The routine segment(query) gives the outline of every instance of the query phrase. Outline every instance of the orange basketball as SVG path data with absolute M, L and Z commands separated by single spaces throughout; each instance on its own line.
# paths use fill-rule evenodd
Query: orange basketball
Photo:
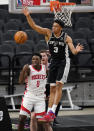
M 27 39 L 27 35 L 26 32 L 22 31 L 17 31 L 19 32 L 16 32 L 14 36 L 14 41 L 15 39 L 16 43 L 20 44 L 24 44 L 25 43 Z

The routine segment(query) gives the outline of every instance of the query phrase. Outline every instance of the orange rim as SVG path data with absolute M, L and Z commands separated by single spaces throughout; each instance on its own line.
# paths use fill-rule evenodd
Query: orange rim
M 75 3 L 71 3 L 67 2 L 69 3 L 64 2 L 54 1 L 50 1 L 50 9 L 53 13 L 53 9 L 55 8 L 59 9 L 61 5 L 62 6 L 73 6 L 77 4 Z

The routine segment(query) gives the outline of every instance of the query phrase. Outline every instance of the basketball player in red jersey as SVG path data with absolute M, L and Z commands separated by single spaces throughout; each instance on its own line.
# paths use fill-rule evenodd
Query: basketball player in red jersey
M 32 18 L 31 18 L 29 10 L 28 10 L 26 6 L 23 10 L 23 12 L 26 17 L 28 22 L 32 29 L 33 29 L 37 32 L 45 36 L 45 39 L 49 47 L 49 49 L 51 56 L 51 62 L 49 71 L 48 76 L 48 81 L 50 84 L 50 93 L 49 104 L 47 113 L 44 117 L 39 120 L 42 121 L 53 121 L 55 117 L 55 113 L 58 103 L 59 103 L 62 96 L 62 88 L 65 82 L 66 84 L 67 80 L 67 79 L 70 67 L 69 48 L 74 55 L 75 55 L 82 51 L 83 50 L 83 46 L 81 44 L 77 44 L 77 45 L 75 48 L 72 41 L 72 39 L 67 33 L 63 32 L 63 27 L 64 27 L 66 23 L 63 22 L 66 22 L 59 19 L 55 19 L 52 28 L 52 30 L 47 28 L 43 28 L 37 25 L 36 24 Z
M 46 77 L 46 70 L 45 66 L 41 64 L 41 58 L 42 58 L 40 54 L 34 54 L 32 57 L 32 65 L 25 65 L 22 70 L 19 77 L 19 83 L 24 83 L 26 80 L 26 91 L 25 91 L 21 106 L 20 110 L 19 121 L 18 131 L 23 131 L 24 129 L 24 123 L 26 119 L 31 113 L 32 108 L 34 107 L 34 111 L 36 116 L 36 118 L 41 118 L 41 116 L 45 114 L 45 96 L 44 92 L 45 93 Z M 36 131 L 38 130 L 36 128 Z M 37 128 L 37 125 L 36 127 Z

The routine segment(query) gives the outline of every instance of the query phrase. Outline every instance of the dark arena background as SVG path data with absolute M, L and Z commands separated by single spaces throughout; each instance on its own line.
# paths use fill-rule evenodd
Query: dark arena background
M 72 14 L 72 19 L 71 17 L 72 24 L 72 28 L 64 28 L 64 31 L 68 33 L 72 38 L 75 47 L 79 42 L 84 46 L 84 50 L 80 53 L 74 57 L 70 52 L 71 64 L 71 68 L 70 70 L 67 84 L 65 84 L 63 90 L 62 88 L 63 93 L 61 101 L 61 105 L 60 110 L 56 119 L 56 122 L 52 123 L 53 129 L 55 131 L 94 131 L 94 0 L 69 0 L 66 2 L 74 2 L 77 4 Z M 37 33 L 31 29 L 26 20 L 26 18 L 21 12 L 21 7 L 16 6 L 15 0 L 0 0 L 0 131 L 17 131 L 18 123 L 19 111 L 22 98 L 25 88 L 25 84 L 19 86 L 18 80 L 20 71 L 25 64 L 31 64 L 32 53 L 37 52 L 43 49 L 48 50 L 48 46 L 45 43 L 45 38 Z M 37 7 L 33 8 L 33 12 L 32 17 L 37 24 L 43 27 L 46 27 L 51 29 L 53 21 L 54 15 L 53 13 L 49 12 L 49 2 L 45 0 L 41 2 L 48 3 L 42 6 L 38 3 Z M 16 44 L 14 40 L 14 34 L 20 30 L 25 31 L 28 36 L 28 40 L 23 44 Z M 30 121 L 29 117 L 26 121 L 24 129 L 26 131 L 30 131 Z M 59 0 L 64 2 L 67 0 Z M 32 11 L 32 7 L 28 7 L 31 9 Z

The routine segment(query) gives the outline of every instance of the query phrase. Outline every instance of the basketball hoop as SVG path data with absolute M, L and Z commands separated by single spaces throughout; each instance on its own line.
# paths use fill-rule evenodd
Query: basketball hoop
M 66 28 L 67 27 L 71 27 L 72 26 L 71 19 L 71 15 L 74 8 L 76 4 L 74 3 L 64 2 L 54 1 L 50 1 L 50 8 L 51 12 L 54 12 L 55 16 L 54 20 L 55 18 L 55 20 L 59 20 L 63 22 Z
M 50 1 L 50 9 L 52 13 L 54 10 L 54 9 L 58 10 L 63 7 L 71 7 L 71 8 L 75 7 L 76 3 L 68 2 L 64 2 L 54 1 Z

